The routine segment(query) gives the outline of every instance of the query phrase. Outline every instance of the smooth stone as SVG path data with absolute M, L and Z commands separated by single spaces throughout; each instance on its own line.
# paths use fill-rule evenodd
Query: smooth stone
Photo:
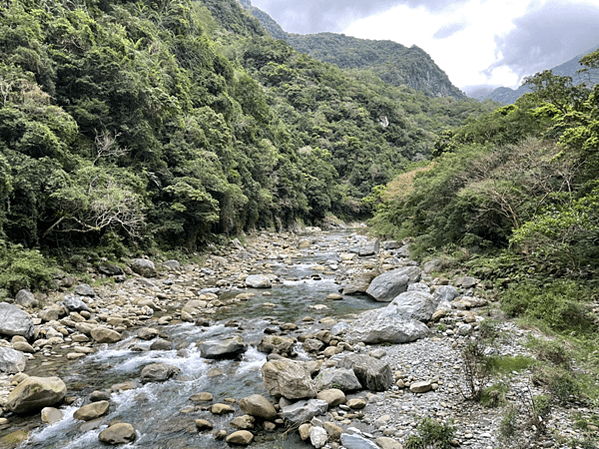
M 277 417 L 277 411 L 269 400 L 261 395 L 255 394 L 244 398 L 239 401 L 238 405 L 241 411 L 247 414 L 264 419 L 269 420 L 273 419 Z
M 73 418 L 79 420 L 86 421 L 90 421 L 98 418 L 108 413 L 109 407 L 109 402 L 104 400 L 102 401 L 93 402 L 80 408 L 73 414 Z
M 246 430 L 240 430 L 230 434 L 230 435 L 226 437 L 226 442 L 231 445 L 236 445 L 245 446 L 250 445 L 254 438 L 254 435 L 250 432 Z
M 51 424 L 59 421 L 63 419 L 64 415 L 59 409 L 52 407 L 44 407 L 41 411 L 41 421 L 46 424 Z
M 119 423 L 112 425 L 100 433 L 98 437 L 99 441 L 109 444 L 113 445 L 124 444 L 134 441 L 136 438 L 136 433 L 134 428 L 131 424 L 127 423 Z

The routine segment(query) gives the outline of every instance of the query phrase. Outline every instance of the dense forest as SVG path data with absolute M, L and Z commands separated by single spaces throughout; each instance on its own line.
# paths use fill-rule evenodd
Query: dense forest
M 79 266 L 81 262 L 168 249 L 193 251 L 210 241 L 257 228 L 279 229 L 298 222 L 318 223 L 330 214 L 346 219 L 365 218 L 370 212 L 370 204 L 362 200 L 374 186 L 387 183 L 412 161 L 428 158 L 439 135 L 445 130 L 465 123 L 465 118 L 490 110 L 493 105 L 451 98 L 431 98 L 406 86 L 391 86 L 367 70 L 345 71 L 297 52 L 281 40 L 273 40 L 254 17 L 244 11 L 235 0 L 161 1 L 78 0 L 67 3 L 57 0 L 7 0 L 0 11 L 0 244 L 4 274 L 0 283 L 11 292 L 44 273 L 42 255 L 56 259 L 67 269 Z

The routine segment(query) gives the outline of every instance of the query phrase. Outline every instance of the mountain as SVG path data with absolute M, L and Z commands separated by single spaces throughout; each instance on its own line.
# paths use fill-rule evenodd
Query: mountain
M 499 87 L 489 93 L 482 92 L 476 93 L 472 93 L 471 97 L 482 101 L 488 99 L 501 103 L 505 105 L 515 103 L 518 98 L 531 91 L 527 86 L 523 85 L 516 90 L 506 87 Z M 577 85 L 586 82 L 594 85 L 595 83 L 587 77 L 578 73 L 582 67 L 579 62 L 582 57 L 595 49 L 593 49 L 576 56 L 570 60 L 562 64 L 550 69 L 555 75 L 564 76 L 568 76 L 572 78 L 573 84 Z
M 422 92 L 431 97 L 453 97 L 457 99 L 462 99 L 466 97 L 464 93 L 452 84 L 446 74 L 440 69 L 426 52 L 417 46 L 407 47 L 392 41 L 383 41 L 360 39 L 341 34 L 329 33 L 323 33 L 303 35 L 285 32 L 276 21 L 266 13 L 258 8 L 252 6 L 249 0 L 240 1 L 241 5 L 260 21 L 262 25 L 273 38 L 284 40 L 297 51 L 311 56 L 321 61 L 334 64 L 343 69 L 369 69 L 384 81 L 395 86 L 406 86 Z

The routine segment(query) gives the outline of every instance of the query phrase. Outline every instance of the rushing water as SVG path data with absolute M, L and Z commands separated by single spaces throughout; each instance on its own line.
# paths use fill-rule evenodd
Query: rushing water
M 261 379 L 260 370 L 267 356 L 254 349 L 263 337 L 265 328 L 274 326 L 278 322 L 298 322 L 307 316 L 315 317 L 315 323 L 323 316 L 340 316 L 379 306 L 365 297 L 346 297 L 341 301 L 326 300 L 327 294 L 339 292 L 339 286 L 335 280 L 334 265 L 340 261 L 339 252 L 356 245 L 356 236 L 348 232 L 339 232 L 323 233 L 317 246 L 305 251 L 291 263 L 278 257 L 268 261 L 270 271 L 278 276 L 278 281 L 265 297 L 262 290 L 256 290 L 254 297 L 231 308 L 209 327 L 202 327 L 191 324 L 177 324 L 159 327 L 176 349 L 165 351 L 148 350 L 151 342 L 139 341 L 133 335 L 116 344 L 103 346 L 96 352 L 77 362 L 67 362 L 59 374 L 68 387 L 77 386 L 77 397 L 84 398 L 94 390 L 108 389 L 114 384 L 134 380 L 138 381 L 137 388 L 112 393 L 109 414 L 94 423 L 84 423 L 73 418 L 73 413 L 83 404 L 80 399 L 71 406 L 61 408 L 65 416 L 61 421 L 51 425 L 43 425 L 30 432 L 29 439 L 18 448 L 71 449 L 99 448 L 98 434 L 112 421 L 118 420 L 131 423 L 138 433 L 135 442 L 120 447 L 129 448 L 176 449 L 197 448 L 227 448 L 226 442 L 216 440 L 210 432 L 197 432 L 194 421 L 200 417 L 211 421 L 216 429 L 236 430 L 228 425 L 232 415 L 216 416 L 204 410 L 194 410 L 194 404 L 189 399 L 193 394 L 204 391 L 212 393 L 216 402 L 222 402 L 227 398 L 239 399 L 254 393 L 267 395 Z M 208 360 L 201 357 L 196 342 L 203 340 L 223 338 L 241 332 L 249 347 L 240 360 Z M 284 439 L 279 428 L 276 432 L 258 432 L 253 448 L 311 448 L 293 433 Z M 176 378 L 165 382 L 141 384 L 139 380 L 140 371 L 146 364 L 161 362 L 178 367 L 182 371 Z M 327 309 L 313 309 L 316 304 L 325 304 Z M 232 318 L 238 326 L 225 326 Z

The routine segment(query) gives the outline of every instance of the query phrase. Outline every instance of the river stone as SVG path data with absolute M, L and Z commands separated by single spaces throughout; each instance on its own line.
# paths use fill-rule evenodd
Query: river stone
M 157 329 L 151 328 L 141 328 L 137 330 L 137 338 L 139 338 L 143 340 L 151 340 L 155 338 L 159 335 L 159 331 Z
M 142 369 L 141 374 L 142 381 L 147 382 L 160 382 L 165 381 L 174 376 L 178 374 L 181 371 L 178 367 L 164 363 L 153 363 L 148 365 L 147 365 Z
M 223 415 L 233 413 L 235 412 L 235 409 L 230 405 L 228 404 L 216 403 L 212 405 L 207 409 L 213 414 L 216 415 Z
M 101 432 L 98 437 L 99 441 L 105 443 L 113 445 L 124 444 L 134 441 L 136 438 L 136 433 L 134 428 L 131 424 L 127 423 L 116 423 Z
M 402 293 L 395 297 L 382 313 L 385 315 L 399 316 L 411 320 L 416 320 L 425 322 L 430 320 L 436 308 L 438 303 L 435 302 L 434 296 L 426 292 L 417 290 Z
M 389 271 L 382 274 L 373 279 L 365 293 L 377 301 L 382 302 L 390 302 L 399 294 L 406 291 L 409 284 L 417 282 L 420 278 L 421 274 L 420 268 L 413 266 L 408 266 Z
M 309 420 L 316 416 L 326 413 L 328 409 L 328 404 L 326 401 L 317 399 L 310 399 L 308 400 L 303 400 L 281 408 L 281 412 L 284 418 L 288 420 L 293 425 L 295 425 Z
M 292 350 L 295 343 L 294 339 L 289 337 L 272 335 L 265 335 L 258 346 L 257 349 L 262 352 L 269 353 L 284 354 L 288 354 Z
M 39 301 L 35 297 L 32 292 L 26 289 L 23 289 L 18 291 L 15 297 L 15 302 L 23 307 L 27 308 L 31 308 L 38 307 Z
M 196 419 L 195 424 L 198 431 L 212 430 L 213 428 L 213 423 L 205 419 Z
M 255 425 L 255 418 L 252 416 L 246 414 L 246 415 L 236 417 L 228 423 L 233 427 L 239 430 L 246 430 L 253 429 Z
M 98 263 L 98 271 L 102 274 L 109 276 L 119 276 L 124 275 L 122 268 L 115 264 L 103 262 Z
M 380 449 L 378 445 L 371 441 L 365 438 L 358 435 L 354 435 L 343 433 L 340 438 L 342 445 L 347 449 Z
M 398 315 L 393 315 L 396 310 L 384 308 L 364 311 L 351 323 L 349 328 L 346 332 L 346 340 L 351 343 L 363 342 L 369 344 L 392 343 L 394 344 L 411 342 L 425 337 L 429 335 L 430 329 L 423 323 L 417 320 L 406 319 Z
M 26 341 L 13 341 L 12 343 L 13 349 L 14 349 L 21 352 L 33 354 L 36 350 Z
M 313 352 L 317 352 L 321 350 L 325 345 L 323 342 L 317 339 L 312 339 L 312 338 L 304 341 L 302 345 L 304 351 L 309 352 L 307 353 Z
M 251 275 L 245 278 L 245 282 L 246 286 L 253 288 L 262 289 L 271 288 L 272 284 L 270 278 L 265 275 Z
M 131 269 L 134 272 L 144 277 L 151 278 L 156 277 L 157 273 L 155 266 L 153 262 L 147 259 L 139 258 L 135 258 L 130 261 Z
M 29 315 L 18 307 L 14 305 L 3 302 L 0 302 L 0 334 L 11 336 L 20 335 L 28 339 L 30 339 L 33 335 L 34 330 L 33 323 Z
M 360 257 L 365 257 L 372 256 L 378 254 L 380 247 L 380 243 L 379 239 L 373 239 L 366 242 L 360 246 L 357 252 Z
M 38 312 L 38 316 L 43 322 L 56 321 L 63 317 L 67 315 L 67 310 L 63 305 L 59 304 L 51 304 Z
M 290 400 L 308 398 L 312 398 L 316 396 L 316 390 L 314 382 L 311 377 L 311 373 L 304 363 L 298 362 L 292 360 L 281 358 L 282 359 L 272 360 L 267 362 L 263 365 L 261 370 L 264 384 L 270 395 L 277 398 L 282 396 Z
M 15 413 L 21 414 L 36 410 L 48 406 L 52 406 L 59 403 L 65 398 L 67 390 L 63 381 L 57 377 L 49 377 L 45 378 L 32 376 L 24 379 L 13 390 L 8 397 L 6 404 L 9 409 Z
M 335 388 L 323 390 L 317 393 L 316 399 L 325 400 L 328 404 L 330 408 L 334 407 L 338 405 L 346 403 L 347 399 L 343 391 L 339 389 Z
M 80 284 L 75 287 L 74 292 L 76 295 L 90 297 L 96 297 L 96 292 L 89 284 L 83 283 L 81 284 Z
M 263 396 L 258 394 L 254 394 L 244 398 L 239 401 L 238 406 L 243 413 L 267 420 L 273 419 L 277 417 L 277 412 L 269 400 Z
M 234 336 L 221 340 L 210 340 L 199 342 L 197 345 L 200 350 L 201 356 L 208 359 L 215 359 L 234 358 L 247 351 L 247 344 L 241 335 L 234 335 Z
M 369 271 L 370 272 L 361 273 L 348 281 L 343 285 L 342 295 L 354 295 L 362 293 L 365 293 L 368 289 L 372 281 L 376 276 L 375 272 Z
M 11 374 L 15 374 L 21 372 L 25 369 L 27 360 L 23 352 L 11 348 L 5 347 L 0 347 L 0 372 Z
M 193 402 L 210 402 L 214 400 L 213 395 L 209 392 L 202 392 L 194 394 L 189 399 Z
M 300 437 L 303 441 L 305 441 L 309 438 L 309 434 L 311 427 L 312 429 L 312 424 L 308 423 L 304 423 L 300 425 L 298 429 L 298 433 Z
M 82 311 L 91 312 L 87 304 L 82 300 L 81 296 L 71 295 L 65 295 L 63 302 L 64 306 L 66 307 L 68 311 L 73 312 L 80 312 Z
M 173 344 L 170 342 L 166 340 L 159 338 L 153 342 L 150 346 L 150 350 L 160 350 L 164 351 L 173 349 Z
M 240 430 L 230 434 L 230 435 L 226 437 L 226 442 L 230 445 L 235 445 L 246 446 L 250 445 L 254 438 L 254 435 L 250 432 L 246 430 Z
M 437 303 L 445 301 L 452 302 L 455 298 L 459 297 L 459 293 L 457 289 L 453 286 L 447 285 L 443 285 L 436 288 L 434 292 L 435 299 Z
M 424 381 L 412 382 L 410 386 L 410 390 L 414 393 L 424 393 L 430 391 L 432 388 L 432 383 L 429 379 Z
M 324 369 L 316 376 L 315 381 L 317 390 L 324 390 L 334 388 L 338 389 L 344 392 L 349 392 L 362 389 L 363 387 L 356 375 L 351 367 L 346 368 L 330 368 Z
M 114 343 L 119 341 L 123 338 L 120 333 L 114 330 L 105 327 L 99 326 L 95 326 L 97 327 L 92 328 L 91 333 L 92 338 L 98 343 Z
M 322 427 L 318 426 L 314 426 L 310 428 L 309 435 L 310 441 L 313 446 L 318 449 L 322 448 L 327 443 L 328 437 L 327 431 Z
M 403 448 L 402 444 L 395 440 L 391 438 L 387 437 L 380 437 L 375 440 L 376 444 L 381 448 L 379 449 L 403 449 Z
M 64 414 L 59 409 L 52 407 L 44 407 L 41 411 L 40 416 L 41 414 L 41 419 L 42 423 L 48 424 L 52 424 L 59 421 L 63 420 Z
M 102 401 L 93 402 L 80 408 L 73 414 L 73 418 L 78 420 L 87 421 L 99 418 L 107 413 L 109 409 L 109 402 L 104 400 Z
M 387 391 L 393 384 L 393 374 L 390 365 L 387 363 L 369 356 L 361 354 L 352 354 L 344 358 L 340 363 L 340 367 L 353 369 L 355 374 L 362 386 L 372 391 Z

